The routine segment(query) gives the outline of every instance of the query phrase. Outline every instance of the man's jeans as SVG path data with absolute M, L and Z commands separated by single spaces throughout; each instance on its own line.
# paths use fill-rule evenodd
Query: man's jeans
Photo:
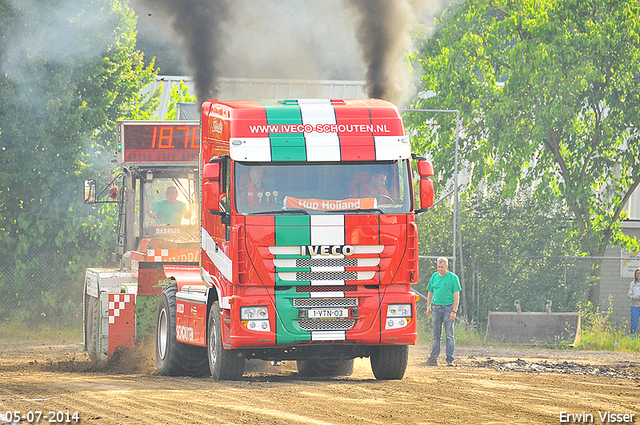
M 640 307 L 637 307 L 631 306 L 630 310 L 631 322 L 631 326 L 630 333 L 632 334 L 636 334 L 637 332 L 638 324 L 640 316 Z
M 443 306 L 439 306 L 433 305 L 432 310 L 433 338 L 430 360 L 437 360 L 440 352 L 442 330 L 443 324 L 444 326 L 446 339 L 446 359 L 448 363 L 453 362 L 453 355 L 455 346 L 454 331 L 454 321 L 450 321 L 450 315 L 453 309 L 453 305 Z

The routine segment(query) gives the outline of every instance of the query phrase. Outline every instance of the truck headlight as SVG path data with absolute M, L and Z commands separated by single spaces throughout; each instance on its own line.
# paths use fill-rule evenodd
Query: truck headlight
M 249 307 L 240 307 L 241 325 L 250 330 L 266 332 L 270 331 L 269 316 L 268 311 L 266 306 L 247 306 Z
M 412 308 L 411 304 L 389 304 L 387 310 L 387 315 L 386 320 L 385 329 L 395 329 L 404 327 L 410 324 L 412 319 Z
M 268 312 L 266 306 L 253 306 L 251 307 L 241 307 L 240 311 L 241 315 L 241 320 L 263 320 L 268 319 Z
M 412 308 L 411 304 L 389 304 L 387 311 L 387 317 L 412 317 Z

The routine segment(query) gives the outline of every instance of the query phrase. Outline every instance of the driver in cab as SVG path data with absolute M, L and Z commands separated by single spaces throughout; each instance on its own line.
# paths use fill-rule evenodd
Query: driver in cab
M 178 191 L 175 186 L 171 186 L 166 189 L 166 200 L 158 201 L 152 209 L 148 204 L 146 207 L 146 212 L 148 216 L 155 219 L 155 225 L 180 225 L 183 217 L 186 218 L 190 218 L 191 212 L 188 206 L 184 202 L 177 200 L 178 195 Z
M 370 197 L 379 198 L 383 198 L 387 200 L 391 199 L 390 194 L 386 188 L 387 170 L 376 170 L 370 174 L 369 179 L 361 182 L 356 182 L 352 184 L 350 192 L 350 198 L 366 198 Z
M 277 192 L 272 193 L 266 189 L 264 181 L 264 169 L 260 166 L 251 166 L 249 173 L 245 173 L 240 179 L 239 192 L 240 198 L 243 205 L 248 207 L 267 206 L 272 206 L 275 200 L 274 196 Z

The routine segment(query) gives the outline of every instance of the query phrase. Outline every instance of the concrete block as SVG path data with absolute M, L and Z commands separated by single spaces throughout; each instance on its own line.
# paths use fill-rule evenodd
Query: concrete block
M 486 339 L 499 342 L 518 344 L 528 344 L 543 343 L 552 344 L 563 342 L 575 343 L 580 331 L 580 315 L 576 312 L 565 312 L 551 313 L 529 312 L 522 313 L 512 312 L 489 312 L 487 328 Z

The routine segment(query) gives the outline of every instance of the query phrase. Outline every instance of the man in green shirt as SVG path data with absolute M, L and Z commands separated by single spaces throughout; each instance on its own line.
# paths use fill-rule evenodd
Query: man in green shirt
M 182 217 L 189 218 L 191 214 L 187 205 L 183 202 L 177 200 L 178 194 L 177 188 L 175 186 L 171 186 L 166 189 L 166 199 L 158 202 L 154 206 L 152 210 L 150 206 L 146 208 L 148 217 L 155 218 L 156 225 L 181 225 Z
M 448 366 L 454 366 L 454 360 L 453 355 L 455 346 L 454 331 L 454 325 L 457 314 L 459 302 L 459 296 L 461 288 L 458 276 L 453 273 L 448 271 L 448 259 L 444 257 L 437 258 L 437 271 L 431 277 L 427 287 L 427 306 L 426 317 L 432 317 L 433 331 L 433 337 L 431 354 L 426 363 L 428 365 L 437 365 L 437 359 L 440 353 L 442 329 L 444 325 L 446 342 L 446 359 Z

